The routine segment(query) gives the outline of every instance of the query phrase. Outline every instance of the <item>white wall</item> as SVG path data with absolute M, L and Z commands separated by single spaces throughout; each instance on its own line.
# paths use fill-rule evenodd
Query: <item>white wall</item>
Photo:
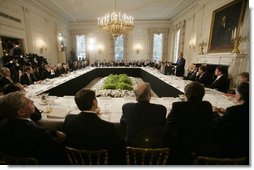
M 68 47 L 68 31 L 68 24 L 62 19 L 58 17 L 51 12 L 46 9 L 44 9 L 31 1 L 27 0 L 0 0 L 0 9 L 2 13 L 12 16 L 21 20 L 21 23 L 7 19 L 9 18 L 0 17 L 0 35 L 3 36 L 13 37 L 23 39 L 24 43 L 25 53 L 35 53 L 43 56 L 47 58 L 49 63 L 54 64 L 61 62 L 65 62 L 66 58 L 65 53 L 60 52 L 58 36 L 59 32 L 63 32 L 65 36 L 65 43 Z M 43 51 L 39 50 L 43 46 Z
M 148 22 L 138 21 L 134 21 L 134 29 L 129 33 L 128 34 L 128 51 L 127 49 L 128 56 L 124 59 L 128 61 L 131 60 L 144 60 L 148 59 L 148 49 L 147 45 L 148 39 L 148 28 L 169 28 L 169 22 L 165 21 L 154 21 Z M 110 48 L 110 37 L 111 35 L 107 33 L 102 31 L 97 25 L 97 22 L 87 22 L 85 23 L 70 23 L 70 29 L 72 41 L 71 48 L 75 49 L 75 35 L 80 34 L 84 34 L 88 36 L 89 37 L 87 38 L 92 37 L 96 39 L 97 44 L 100 44 L 104 46 L 104 50 L 102 52 L 100 56 L 97 51 L 93 52 L 91 57 L 90 55 L 91 62 L 94 58 L 102 60 L 105 59 L 111 59 Z M 142 48 L 139 53 L 138 55 L 135 50 L 138 43 Z
M 0 35 L 19 38 L 23 39 L 25 47 L 26 53 L 31 52 L 41 54 L 38 45 L 38 40 L 42 40 L 47 44 L 47 48 L 43 50 L 42 55 L 48 58 L 48 61 L 53 64 L 60 62 L 64 62 L 69 56 L 71 48 L 75 49 L 75 35 L 81 33 L 96 39 L 97 44 L 103 45 L 104 49 L 100 55 L 96 50 L 90 54 L 91 60 L 100 59 L 111 59 L 112 54 L 110 54 L 110 35 L 100 30 L 97 26 L 97 22 L 75 23 L 68 23 L 59 16 L 37 4 L 36 1 L 24 0 L 0 0 L 0 8 L 1 12 L 12 16 L 21 19 L 21 23 L 18 23 L 0 16 Z M 182 21 L 186 20 L 186 28 L 184 50 L 184 56 L 186 59 L 186 69 L 190 63 L 197 62 L 203 57 L 209 57 L 209 55 L 200 56 L 200 47 L 197 45 L 202 41 L 208 43 L 210 34 L 211 23 L 213 11 L 233 1 L 231 0 L 201 0 L 188 8 L 176 17 L 170 21 L 134 21 L 135 28 L 128 35 L 128 55 L 124 60 L 129 60 L 148 59 L 148 28 L 169 28 L 169 43 L 167 60 L 172 62 L 173 50 L 173 41 L 174 35 L 171 28 Z M 249 38 L 246 42 L 241 42 L 240 47 L 241 53 L 246 55 L 243 60 L 244 65 L 241 71 L 249 71 Z M 244 21 L 244 33 L 248 38 L 249 32 L 249 9 L 247 5 Z M 60 52 L 59 40 L 58 39 L 59 32 L 63 33 L 65 37 L 66 50 L 64 53 Z M 196 36 L 196 44 L 195 48 L 189 48 L 189 43 L 191 36 Z M 136 53 L 135 48 L 136 44 L 140 44 L 142 48 L 138 54 Z M 207 45 L 204 50 L 205 54 L 207 51 Z M 219 58 L 224 55 L 219 54 Z M 213 58 L 216 57 L 213 53 Z
M 209 41 L 210 32 L 211 28 L 213 11 L 233 1 L 231 0 L 201 0 L 191 8 L 186 11 L 173 19 L 170 23 L 172 29 L 172 27 L 175 25 L 184 20 L 186 20 L 186 28 L 184 48 L 184 58 L 185 56 L 187 66 L 191 64 L 199 61 L 200 56 L 199 54 L 201 50 L 200 49 L 199 43 L 203 41 L 207 44 L 204 48 L 204 53 L 205 53 L 204 57 L 207 57 L 207 49 Z M 245 54 L 246 56 L 244 61 L 245 65 L 241 71 L 249 71 L 249 63 L 248 65 L 249 57 L 249 38 L 247 41 L 241 42 L 239 48 L 241 54 Z M 247 6 L 244 17 L 243 25 L 243 34 L 249 36 L 249 7 Z M 196 43 L 195 48 L 190 48 L 189 43 L 192 35 L 196 35 Z M 171 28 L 170 34 L 171 39 L 170 44 L 170 49 L 173 49 L 173 38 L 174 34 Z M 224 55 L 221 53 L 217 55 L 220 57 Z M 169 52 L 173 55 L 173 50 Z M 225 53 L 226 57 L 228 57 L 228 53 Z M 215 65 L 218 62 L 215 60 Z M 214 53 L 211 55 L 216 56 Z

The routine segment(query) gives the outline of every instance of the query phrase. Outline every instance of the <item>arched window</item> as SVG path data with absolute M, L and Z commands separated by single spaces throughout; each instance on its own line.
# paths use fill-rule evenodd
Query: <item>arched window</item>
M 119 36 L 115 39 L 115 46 L 114 44 L 115 49 L 115 53 L 114 51 L 115 56 L 115 60 L 118 61 L 123 60 L 124 50 L 124 41 L 123 34 Z
M 77 57 L 79 60 L 86 59 L 86 48 L 85 39 L 85 35 L 76 35 L 76 51 Z
M 154 34 L 153 39 L 153 61 L 160 61 L 162 60 L 163 48 L 163 35 L 162 33 L 160 34 Z
M 173 61 L 176 61 L 178 57 L 179 49 L 180 34 L 180 29 L 178 29 L 175 34 L 174 49 Z

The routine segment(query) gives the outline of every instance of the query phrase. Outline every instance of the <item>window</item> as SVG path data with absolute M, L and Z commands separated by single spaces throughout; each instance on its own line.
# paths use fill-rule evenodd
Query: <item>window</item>
M 119 36 L 118 36 L 115 41 L 115 59 L 116 61 L 123 60 L 123 44 L 124 46 L 123 41 L 123 34 Z
M 153 39 L 153 61 L 161 61 L 162 57 L 163 45 L 163 38 L 162 33 L 160 34 L 154 34 Z
M 180 34 L 180 28 L 175 34 L 174 50 L 173 61 L 176 61 L 178 57 L 179 50 L 179 46 Z
M 85 39 L 85 35 L 77 35 L 76 38 L 76 45 L 77 57 L 80 61 L 81 60 L 86 58 L 86 48 Z

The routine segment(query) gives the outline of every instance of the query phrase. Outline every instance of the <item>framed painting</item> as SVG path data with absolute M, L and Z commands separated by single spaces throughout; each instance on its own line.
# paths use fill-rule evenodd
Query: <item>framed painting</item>
M 232 39 L 234 35 L 234 30 L 238 28 L 239 24 L 243 22 L 243 18 L 245 10 L 246 2 L 246 0 L 236 0 L 214 11 L 213 13 L 209 39 L 208 48 L 208 53 L 225 52 L 232 52 L 233 48 L 233 43 Z

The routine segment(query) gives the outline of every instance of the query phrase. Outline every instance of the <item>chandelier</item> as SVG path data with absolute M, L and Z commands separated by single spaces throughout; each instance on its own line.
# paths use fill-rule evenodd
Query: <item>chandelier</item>
M 114 38 L 116 38 L 120 35 L 124 33 L 127 33 L 132 30 L 134 26 L 133 23 L 133 19 L 135 19 L 131 16 L 128 16 L 124 13 L 119 12 L 115 12 L 116 10 L 116 0 L 115 1 L 115 10 L 114 12 L 110 14 L 108 13 L 103 16 L 104 17 L 99 17 L 97 18 L 98 22 L 98 26 L 104 31 L 111 33 Z

